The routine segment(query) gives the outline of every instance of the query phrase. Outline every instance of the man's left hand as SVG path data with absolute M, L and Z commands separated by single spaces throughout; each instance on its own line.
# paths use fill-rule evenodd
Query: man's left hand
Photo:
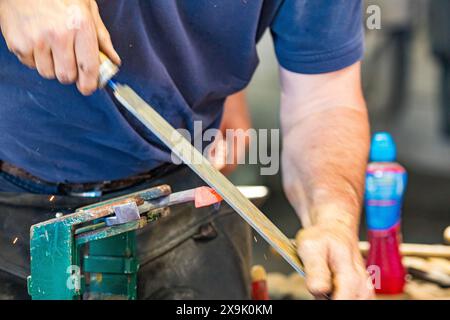
M 369 277 L 364 266 L 363 260 L 358 247 L 358 240 L 355 232 L 340 221 L 327 221 L 326 223 L 322 222 L 301 230 L 296 236 L 298 253 L 304 264 L 308 289 L 316 298 L 323 298 L 332 293 L 332 299 L 372 299 L 374 295 Z

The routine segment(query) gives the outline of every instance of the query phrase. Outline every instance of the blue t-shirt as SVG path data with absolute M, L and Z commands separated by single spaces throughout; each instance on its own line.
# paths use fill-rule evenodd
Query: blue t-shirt
M 258 64 L 256 45 L 266 29 L 271 29 L 279 62 L 285 68 L 294 72 L 312 74 L 335 71 L 355 63 L 363 55 L 362 4 L 359 0 L 127 0 L 98 0 L 100 11 L 123 63 L 117 81 L 131 86 L 142 98 L 150 103 L 176 128 L 186 128 L 193 131 L 193 121 L 202 120 L 204 129 L 219 126 L 225 97 L 242 89 L 248 84 Z M 92 182 L 118 179 L 148 171 L 165 162 L 170 162 L 170 153 L 159 140 L 121 108 L 106 90 L 101 90 L 89 97 L 83 97 L 74 85 L 64 86 L 53 80 L 45 80 L 35 71 L 24 66 L 8 51 L 4 39 L 0 36 L 0 159 L 20 167 L 40 178 L 52 182 Z

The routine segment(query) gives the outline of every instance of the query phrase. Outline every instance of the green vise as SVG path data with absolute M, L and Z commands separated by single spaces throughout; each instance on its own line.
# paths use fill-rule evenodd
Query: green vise
M 136 230 L 144 227 L 149 223 L 168 213 L 169 208 L 164 198 L 171 194 L 171 188 L 167 185 L 163 185 L 121 197 L 116 198 L 78 209 L 75 213 L 55 218 L 32 226 L 30 233 L 30 260 L 31 274 L 28 278 L 28 291 L 32 298 L 38 300 L 112 299 L 137 299 L 137 274 L 139 267 L 136 251 Z M 126 206 L 135 208 L 137 216 L 120 221 L 117 209 Z

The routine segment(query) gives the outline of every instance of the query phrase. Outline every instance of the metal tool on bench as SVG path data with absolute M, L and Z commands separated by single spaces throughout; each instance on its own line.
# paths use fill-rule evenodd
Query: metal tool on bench
M 28 278 L 28 291 L 33 299 L 81 299 L 84 293 L 89 292 L 89 298 L 136 299 L 136 277 L 139 266 L 136 255 L 135 231 L 168 214 L 172 205 L 193 202 L 197 208 L 219 203 L 222 199 L 212 188 L 202 187 L 173 194 L 167 184 L 133 194 L 116 198 L 78 209 L 75 213 L 63 216 L 32 226 L 30 237 L 31 274 Z

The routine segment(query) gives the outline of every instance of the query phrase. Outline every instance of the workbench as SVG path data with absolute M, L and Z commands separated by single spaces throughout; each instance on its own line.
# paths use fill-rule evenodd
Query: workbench
M 276 300 L 280 299 L 297 300 L 310 300 L 314 297 L 308 292 L 304 278 L 295 273 L 289 275 L 273 272 L 275 273 L 269 273 L 267 279 L 270 298 Z M 408 275 L 405 287 L 404 294 L 398 295 L 378 295 L 376 299 L 385 300 L 450 300 L 450 288 L 442 288 L 435 284 L 415 279 Z M 411 258 L 407 257 L 403 259 L 405 265 L 415 264 L 419 263 L 433 263 L 436 267 L 450 275 L 450 259 L 432 258 L 428 259 L 418 258 Z M 423 260 L 422 262 L 418 260 Z

